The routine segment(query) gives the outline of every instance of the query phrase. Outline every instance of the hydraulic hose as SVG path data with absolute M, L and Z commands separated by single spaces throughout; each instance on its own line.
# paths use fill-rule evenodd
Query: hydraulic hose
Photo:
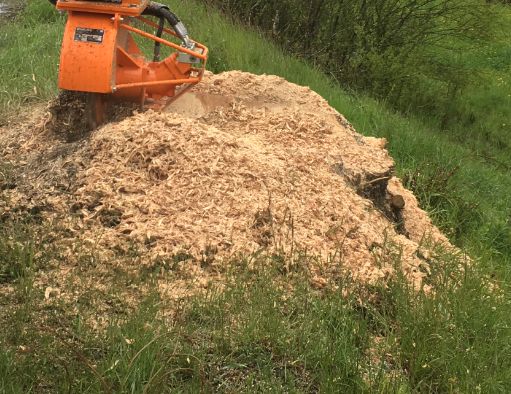
M 154 48 L 154 52 L 153 61 L 156 62 L 160 61 L 161 42 L 155 42 Z M 165 21 L 164 17 L 160 17 L 159 20 L 158 31 L 157 29 L 156 36 L 161 39 L 163 33 Z
M 162 22 L 163 19 L 167 20 L 170 25 L 181 40 L 186 48 L 193 49 L 195 44 L 190 40 L 187 29 L 177 16 L 172 12 L 170 10 L 166 5 L 154 2 L 151 1 L 142 13 L 144 15 L 152 16 L 156 17 L 160 19 L 160 26 L 158 30 L 158 37 L 160 37 L 163 31 Z M 159 46 L 155 48 L 155 57 L 159 57 Z M 55 6 L 58 0 L 49 0 L 50 3 Z
M 189 38 L 187 29 L 177 16 L 172 12 L 170 10 L 166 5 L 154 2 L 150 2 L 142 14 L 166 19 L 173 29 L 177 35 L 183 42 L 186 48 L 192 49 L 194 47 L 194 43 Z

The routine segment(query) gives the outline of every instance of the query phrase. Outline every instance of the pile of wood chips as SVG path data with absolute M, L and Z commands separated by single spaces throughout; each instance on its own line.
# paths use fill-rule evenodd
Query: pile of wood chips
M 140 112 L 119 122 L 107 124 L 81 141 L 66 142 L 44 127 L 45 111 L 38 111 L 27 123 L 5 126 L 2 131 L 1 154 L 17 165 L 24 176 L 10 192 L 10 202 L 2 214 L 18 206 L 39 207 L 45 220 L 65 223 L 67 230 L 61 241 L 69 245 L 69 259 L 75 252 L 76 239 L 91 245 L 108 260 L 135 248 L 145 261 L 182 259 L 219 266 L 228 264 L 240 256 L 270 254 L 285 256 L 286 265 L 309 264 L 315 283 L 320 286 L 332 276 L 348 274 L 364 282 L 373 282 L 391 275 L 397 257 L 412 281 L 419 283 L 429 270 L 427 259 L 433 244 L 450 245 L 419 207 L 415 198 L 393 175 L 393 160 L 385 149 L 386 141 L 359 135 L 344 118 L 309 88 L 297 86 L 277 77 L 233 71 L 217 75 L 208 74 L 203 82 L 164 112 Z M 201 276 L 201 265 L 196 263 L 195 276 Z

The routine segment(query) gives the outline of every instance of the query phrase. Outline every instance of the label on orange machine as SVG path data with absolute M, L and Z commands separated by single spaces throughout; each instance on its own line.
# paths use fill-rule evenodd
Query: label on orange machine
M 104 30 L 102 29 L 95 29 L 79 27 L 75 29 L 74 41 L 89 42 L 97 43 L 99 44 L 103 42 Z
M 111 93 L 114 85 L 116 43 L 118 32 L 111 15 L 82 12 L 70 12 L 68 18 L 63 39 L 60 63 L 59 84 L 60 89 L 86 92 L 101 93 Z

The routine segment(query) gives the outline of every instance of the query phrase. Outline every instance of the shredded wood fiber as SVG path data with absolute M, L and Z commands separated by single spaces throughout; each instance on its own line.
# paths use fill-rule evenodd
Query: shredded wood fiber
M 1 153 L 8 160 L 20 162 L 27 175 L 10 194 L 11 202 L 6 211 L 21 203 L 42 208 L 44 219 L 66 218 L 70 246 L 74 237 L 92 245 L 104 256 L 113 256 L 135 247 L 147 263 L 156 259 L 171 259 L 177 255 L 226 265 L 236 256 L 254 253 L 279 253 L 292 263 L 305 255 L 318 257 L 312 270 L 320 284 L 326 276 L 348 272 L 358 280 L 373 282 L 393 273 L 392 254 L 401 256 L 403 267 L 412 280 L 419 282 L 427 272 L 425 239 L 448 245 L 447 241 L 419 207 L 415 198 L 393 175 L 393 161 L 385 149 L 386 141 L 362 136 L 322 98 L 308 88 L 295 85 L 275 76 L 260 76 L 234 71 L 217 75 L 209 74 L 192 94 L 179 100 L 164 113 L 150 111 L 138 113 L 122 121 L 105 125 L 81 142 L 68 143 L 60 140 L 49 131 L 35 132 L 34 124 L 4 126 Z M 41 123 L 42 114 L 33 116 Z M 202 275 L 199 267 L 193 275 Z

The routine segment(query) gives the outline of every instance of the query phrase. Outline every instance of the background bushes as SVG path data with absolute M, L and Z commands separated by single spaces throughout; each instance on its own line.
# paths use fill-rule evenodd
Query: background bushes
M 481 45 L 495 34 L 499 24 L 496 9 L 481 0 L 288 0 L 271 1 L 249 0 L 207 0 L 241 21 L 258 27 L 291 52 L 316 64 L 346 87 L 367 91 L 402 111 L 411 111 L 437 115 L 440 121 L 446 124 L 450 117 L 459 115 L 452 105 L 459 93 L 478 78 L 478 73 L 463 62 L 463 53 Z

